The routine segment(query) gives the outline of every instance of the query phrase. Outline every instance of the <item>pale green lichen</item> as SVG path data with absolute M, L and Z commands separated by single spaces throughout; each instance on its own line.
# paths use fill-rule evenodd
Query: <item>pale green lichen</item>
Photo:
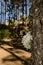
M 32 36 L 30 30 L 26 35 L 23 36 L 22 41 L 23 46 L 27 49 L 27 50 L 31 48 L 31 46 Z

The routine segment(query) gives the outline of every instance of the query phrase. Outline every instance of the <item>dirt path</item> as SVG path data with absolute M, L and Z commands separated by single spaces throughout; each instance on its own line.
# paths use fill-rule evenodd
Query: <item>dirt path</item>
M 16 64 L 20 65 L 24 65 L 24 62 L 19 59 L 15 56 L 11 55 L 11 53 L 10 53 L 5 50 L 1 48 L 0 49 L 0 65 L 18 65 Z M 7 45 L 2 45 L 2 47 L 9 49 L 11 50 L 9 51 L 11 51 L 16 55 L 21 58 L 26 60 L 26 59 L 30 58 L 31 55 L 32 54 L 23 50 L 17 49 L 11 49 L 13 48 Z

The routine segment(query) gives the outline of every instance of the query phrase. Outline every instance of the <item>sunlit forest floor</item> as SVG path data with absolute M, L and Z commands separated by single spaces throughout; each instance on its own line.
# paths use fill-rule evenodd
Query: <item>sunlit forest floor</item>
M 22 49 L 22 46 L 17 45 L 17 43 L 14 43 L 15 44 L 15 47 L 13 47 L 12 45 L 9 45 L 10 43 L 9 40 L 6 40 L 6 41 L 0 41 L 0 63 L 1 65 L 17 65 L 18 64 L 18 65 L 28 65 L 28 62 L 29 62 L 31 56 L 31 53 L 25 50 L 25 49 Z M 10 41 L 11 41 L 11 38 Z M 6 42 L 7 41 L 7 42 Z M 9 43 L 8 42 L 9 42 Z M 17 45 L 17 46 L 16 46 Z M 17 47 L 18 46 L 18 47 Z M 21 47 L 21 48 L 20 47 Z
M 3 35 L 5 35 L 5 37 L 8 37 L 10 35 L 10 32 L 12 33 L 13 36 L 14 36 L 12 39 L 12 35 L 11 38 L 8 38 L 8 39 L 6 38 L 6 39 L 2 39 L 2 40 L 0 40 L 0 65 L 17 65 L 18 64 L 18 65 L 28 65 L 29 64 L 30 65 L 31 62 L 30 61 L 31 60 L 31 53 L 30 50 L 27 51 L 26 48 L 24 48 L 24 46 L 22 45 L 22 43 L 21 43 L 21 37 L 19 37 L 20 35 L 17 37 L 14 36 L 14 33 L 15 35 L 18 34 L 18 32 L 23 31 L 21 33 L 24 33 L 27 32 L 28 28 L 26 25 L 23 24 L 19 24 L 17 26 L 15 26 L 14 30 L 12 31 L 13 27 L 10 26 L 7 26 L 2 24 L 2 25 L 0 24 L 0 29 L 2 30 L 0 32 L 1 32 L 0 37 L 2 35 L 2 38 L 3 38 Z M 9 30 L 11 31 L 9 32 Z M 15 34 L 15 32 L 17 33 Z M 2 34 L 4 34 L 2 35 Z M 28 24 L 28 23 L 27 23 Z M 25 28 L 26 27 L 26 28 Z M 7 31 L 7 32 L 6 32 Z M 6 34 L 6 35 L 5 34 Z M 23 35 L 22 36 L 23 36 Z

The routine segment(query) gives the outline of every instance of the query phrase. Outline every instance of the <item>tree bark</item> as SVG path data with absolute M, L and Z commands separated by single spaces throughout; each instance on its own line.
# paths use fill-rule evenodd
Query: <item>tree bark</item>
M 33 38 L 32 51 L 32 65 L 42 65 L 43 63 L 42 64 L 43 60 L 43 30 L 42 32 L 43 25 L 42 27 L 39 20 L 38 22 L 35 18 L 33 21 Z

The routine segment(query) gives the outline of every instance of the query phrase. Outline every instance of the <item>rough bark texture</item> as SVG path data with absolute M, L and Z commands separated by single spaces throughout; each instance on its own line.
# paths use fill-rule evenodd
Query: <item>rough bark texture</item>
M 32 44 L 32 65 L 43 65 L 43 12 L 42 12 L 43 11 L 43 4 L 42 4 L 42 0 L 40 0 L 40 2 L 37 1 L 37 0 L 33 0 L 36 1 L 36 2 L 35 2 L 36 4 L 35 4 L 34 3 L 32 4 L 33 6 L 31 10 L 31 12 L 33 17 L 33 27 L 32 27 L 33 29 L 32 29 L 32 32 L 33 32 L 33 44 Z M 38 10 L 36 11 L 36 9 Z M 35 11 L 33 12 L 33 10 Z M 34 9 L 35 6 L 35 9 Z M 40 5 L 38 6 L 38 5 Z M 37 3 L 36 2 L 37 2 Z M 38 9 L 37 8 L 38 8 Z
M 43 36 L 41 26 L 39 22 L 37 24 L 37 21 L 33 21 L 33 46 L 32 44 L 33 48 L 32 52 L 33 56 L 33 65 L 42 65 L 43 57 Z

